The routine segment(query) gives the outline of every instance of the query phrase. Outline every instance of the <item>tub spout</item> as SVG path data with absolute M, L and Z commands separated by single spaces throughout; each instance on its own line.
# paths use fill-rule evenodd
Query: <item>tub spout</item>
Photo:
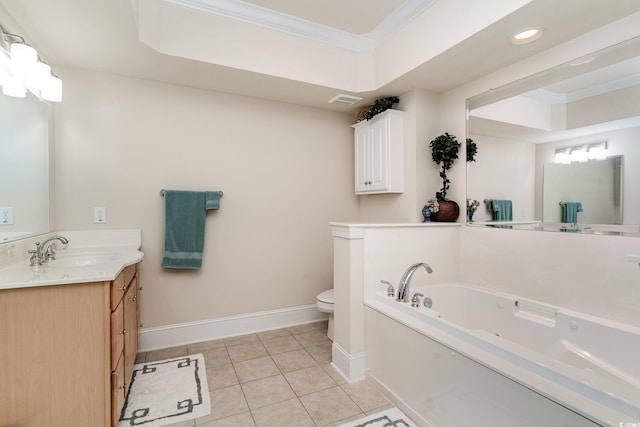
M 410 284 L 411 279 L 416 270 L 420 267 L 424 267 L 427 273 L 431 274 L 433 271 L 429 265 L 425 263 L 416 263 L 409 267 L 404 273 L 399 284 L 398 289 L 397 301 L 404 302 L 409 302 L 409 298 Z

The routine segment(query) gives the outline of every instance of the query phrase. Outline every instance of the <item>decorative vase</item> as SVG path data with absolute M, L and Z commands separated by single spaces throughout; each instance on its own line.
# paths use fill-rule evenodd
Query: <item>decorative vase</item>
M 425 222 L 430 221 L 430 218 L 432 214 L 428 206 L 426 205 L 425 205 L 422 210 L 423 220 L 422 222 Z
M 460 214 L 459 205 L 455 201 L 449 200 L 438 200 L 439 207 L 439 211 L 431 214 L 430 221 L 441 222 L 455 222 Z

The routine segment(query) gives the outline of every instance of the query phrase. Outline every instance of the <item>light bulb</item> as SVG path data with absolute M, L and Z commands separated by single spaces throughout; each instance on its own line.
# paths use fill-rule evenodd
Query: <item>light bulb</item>
M 32 71 L 32 67 L 37 63 L 37 53 L 35 49 L 23 43 L 12 43 L 10 50 L 11 59 L 10 62 L 10 70 L 12 75 L 23 82 L 24 85 Z
M 61 102 L 62 96 L 62 81 L 58 78 L 54 76 L 50 76 L 46 85 L 42 88 L 41 93 L 41 97 L 46 100 L 53 102 Z
M 22 82 L 15 78 L 11 76 L 7 76 L 7 79 L 3 82 L 2 91 L 5 95 L 9 96 L 22 98 L 26 96 L 26 87 L 22 83 Z
M 48 83 L 51 76 L 51 70 L 50 66 L 42 62 L 38 61 L 32 68 L 26 84 L 27 88 L 32 92 L 40 92 Z

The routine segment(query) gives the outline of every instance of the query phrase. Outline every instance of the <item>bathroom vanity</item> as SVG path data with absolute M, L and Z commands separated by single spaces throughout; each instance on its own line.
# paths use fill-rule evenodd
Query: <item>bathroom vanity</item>
M 107 251 L 84 251 L 64 256 L 39 269 L 30 268 L 27 261 L 20 265 L 0 269 L 0 419 L 0 425 L 27 427 L 44 426 L 84 427 L 89 426 L 116 426 L 126 394 L 137 352 L 139 320 L 139 263 L 143 254 L 137 250 Z M 17 283 L 9 283 L 13 268 L 17 272 L 20 268 L 30 270 L 33 277 Z

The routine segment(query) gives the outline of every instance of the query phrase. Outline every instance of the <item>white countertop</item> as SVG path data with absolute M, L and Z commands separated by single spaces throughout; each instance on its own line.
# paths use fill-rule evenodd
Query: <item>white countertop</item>
M 97 232 L 61 232 L 56 234 L 69 238 L 69 243 L 66 248 L 56 249 L 56 259 L 37 267 L 31 267 L 28 260 L 23 260 L 0 268 L 0 290 L 44 286 L 114 280 L 125 267 L 140 262 L 144 255 L 140 250 L 140 230 L 114 230 L 114 232 L 105 231 Z

